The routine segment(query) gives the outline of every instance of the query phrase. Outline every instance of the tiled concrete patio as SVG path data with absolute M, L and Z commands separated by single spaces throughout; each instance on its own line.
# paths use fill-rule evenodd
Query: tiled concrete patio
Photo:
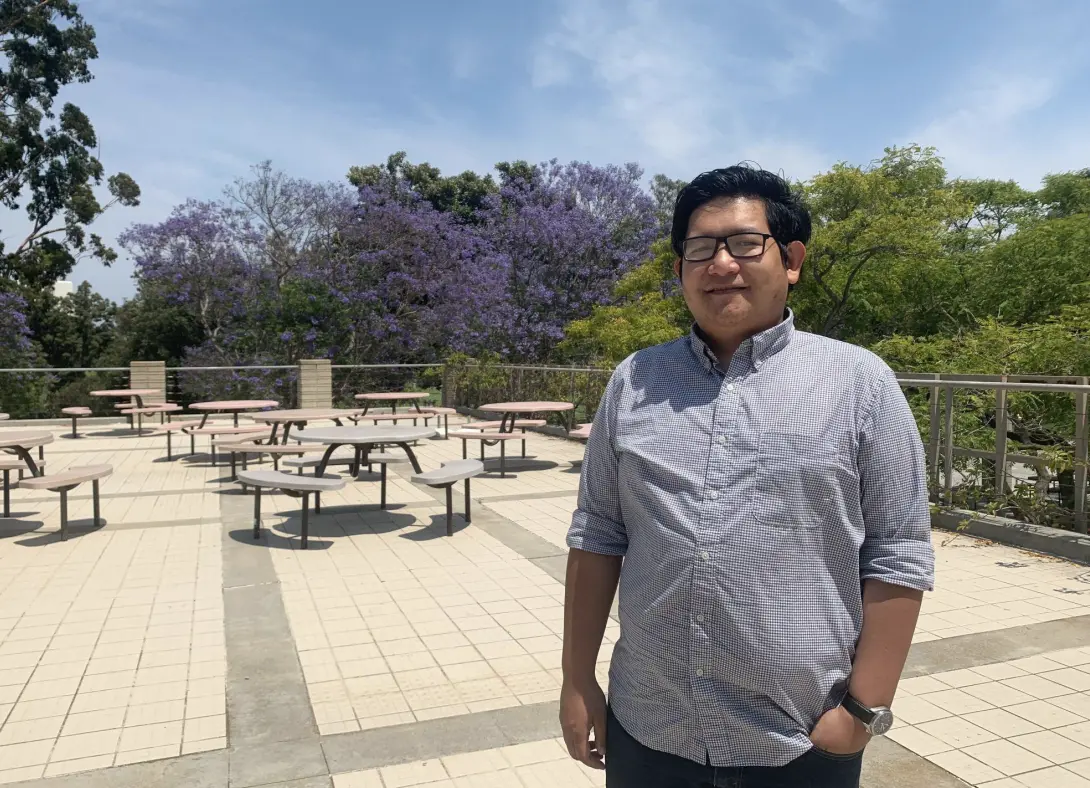
M 109 462 L 116 472 L 102 484 L 104 528 L 89 531 L 90 491 L 76 490 L 70 505 L 74 536 L 59 542 L 57 494 L 14 490 L 12 519 L 0 521 L 0 784 L 27 780 L 34 788 L 88 786 L 338 786 L 601 786 L 601 776 L 568 760 L 556 724 L 566 527 L 575 503 L 581 444 L 534 434 L 529 438 L 529 460 L 510 459 L 513 477 L 486 476 L 473 480 L 474 523 L 445 538 L 440 493 L 408 483 L 406 466 L 392 466 L 388 511 L 378 511 L 377 473 L 323 498 L 323 515 L 313 518 L 309 551 L 299 550 L 297 500 L 270 494 L 264 508 L 265 535 L 256 542 L 250 532 L 251 500 L 202 454 L 166 462 L 163 436 L 137 437 L 120 425 L 88 425 L 89 438 L 66 441 L 62 424 L 46 452 L 51 472 L 86 462 Z M 939 589 L 928 597 L 896 709 L 899 727 L 868 750 L 866 786 L 1090 786 L 1090 568 L 936 531 Z M 431 440 L 417 451 L 425 468 L 461 456 L 461 441 Z M 598 665 L 603 683 L 617 626 L 611 623 Z

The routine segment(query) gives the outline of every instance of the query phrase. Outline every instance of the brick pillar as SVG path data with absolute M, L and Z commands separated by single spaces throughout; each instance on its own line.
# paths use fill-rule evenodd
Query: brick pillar
M 299 408 L 327 408 L 332 406 L 332 384 L 331 363 L 329 359 L 305 359 L 299 361 Z
M 146 396 L 142 398 L 145 404 L 162 403 L 166 401 L 166 373 L 164 361 L 131 361 L 130 366 L 130 389 L 158 389 L 160 394 Z

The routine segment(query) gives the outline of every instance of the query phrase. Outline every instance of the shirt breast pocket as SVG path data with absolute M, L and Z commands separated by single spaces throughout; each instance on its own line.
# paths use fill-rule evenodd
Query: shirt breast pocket
M 753 503 L 753 517 L 756 522 L 772 527 L 793 529 L 818 527 L 835 514 L 841 494 L 840 476 L 847 471 L 834 446 L 820 437 L 786 432 L 767 432 L 761 433 Z

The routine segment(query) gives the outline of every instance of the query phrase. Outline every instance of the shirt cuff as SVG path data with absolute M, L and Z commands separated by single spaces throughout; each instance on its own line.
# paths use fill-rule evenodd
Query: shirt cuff
M 578 508 L 573 515 L 572 523 L 567 535 L 566 542 L 569 548 L 610 556 L 622 556 L 626 554 L 628 545 L 627 535 L 623 525 L 605 517 L 589 513 Z
M 864 544 L 860 555 L 861 575 L 862 580 L 873 579 L 890 584 L 920 591 L 932 591 L 934 582 L 934 553 L 929 537 L 927 541 L 912 539 L 893 539 L 867 540 Z

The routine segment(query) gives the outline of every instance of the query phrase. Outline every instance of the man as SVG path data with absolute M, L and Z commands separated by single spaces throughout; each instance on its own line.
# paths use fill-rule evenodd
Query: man
M 672 226 L 675 270 L 694 323 L 690 336 L 633 354 L 615 370 L 596 415 L 584 459 L 578 505 L 569 534 L 560 722 L 572 757 L 605 771 L 610 788 L 815 786 L 858 786 L 863 747 L 892 724 L 891 705 L 933 567 L 923 450 L 912 414 L 890 368 L 865 349 L 795 330 L 786 295 L 799 278 L 811 229 L 809 214 L 787 182 L 771 172 L 738 166 L 701 174 L 678 196 Z M 613 650 L 608 708 L 593 669 L 618 581 L 621 634 Z

